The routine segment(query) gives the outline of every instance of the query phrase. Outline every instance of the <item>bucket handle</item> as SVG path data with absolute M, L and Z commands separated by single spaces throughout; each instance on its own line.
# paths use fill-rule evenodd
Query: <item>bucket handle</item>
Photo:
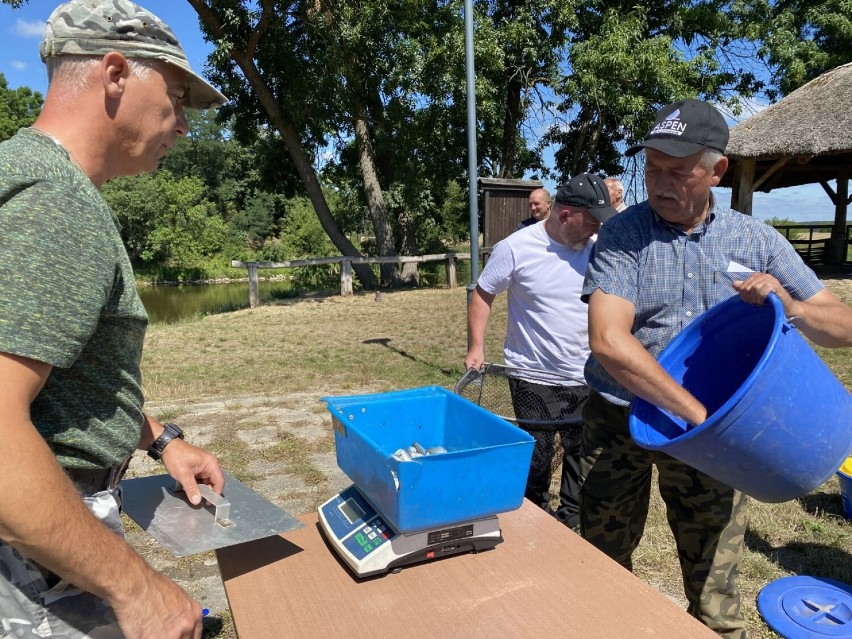
M 784 317 L 784 325 L 783 329 L 785 333 L 791 329 L 799 330 L 795 322 L 803 318 L 796 316 L 787 317 L 784 313 L 783 305 L 778 297 L 775 293 L 769 292 L 766 297 L 766 302 L 770 304 L 776 308 L 776 311 Z

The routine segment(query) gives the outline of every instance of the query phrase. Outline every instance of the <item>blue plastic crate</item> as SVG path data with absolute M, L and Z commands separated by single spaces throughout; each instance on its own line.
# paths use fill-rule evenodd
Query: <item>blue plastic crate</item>
M 395 529 L 405 533 L 458 523 L 517 509 L 522 503 L 534 442 L 529 434 L 467 400 L 441 387 L 430 387 L 376 394 L 323 398 L 332 417 L 338 465 Z M 393 455 L 398 450 L 407 448 L 416 442 L 426 448 L 442 446 L 447 452 L 402 461 Z

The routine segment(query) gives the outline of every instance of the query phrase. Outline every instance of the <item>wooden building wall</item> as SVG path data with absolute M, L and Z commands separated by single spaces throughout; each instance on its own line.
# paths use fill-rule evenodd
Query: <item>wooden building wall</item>
M 529 217 L 529 194 L 534 190 L 542 187 L 542 183 L 538 181 L 490 178 L 479 178 L 480 189 L 483 195 L 484 207 L 483 241 L 482 249 L 488 251 L 495 244 L 506 237 L 515 230 L 519 222 Z

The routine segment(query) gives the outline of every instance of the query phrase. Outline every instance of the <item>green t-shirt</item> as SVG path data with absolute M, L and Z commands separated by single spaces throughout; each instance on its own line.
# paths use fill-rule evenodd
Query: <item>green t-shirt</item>
M 52 364 L 53 368 L 44 387 L 31 406 L 32 421 L 52 449 L 61 465 L 73 468 L 100 468 L 119 463 L 137 448 L 143 416 L 140 362 L 148 317 L 135 287 L 134 276 L 112 212 L 90 180 L 71 162 L 67 152 L 48 137 L 31 129 L 21 129 L 13 138 L 0 144 L 0 351 Z

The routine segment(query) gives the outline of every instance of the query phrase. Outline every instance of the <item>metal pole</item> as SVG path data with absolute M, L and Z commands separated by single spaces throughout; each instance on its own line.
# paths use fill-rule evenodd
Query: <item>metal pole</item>
M 476 140 L 476 115 L 473 31 L 473 11 L 472 0 L 464 0 L 465 36 L 465 52 L 467 107 L 468 170 L 469 184 L 470 236 L 471 270 L 471 281 L 466 287 L 467 309 L 469 307 L 479 273 L 479 247 L 478 201 L 477 186 L 478 170 Z M 468 325 L 467 338 L 468 350 L 472 341 Z
M 464 0 L 465 33 L 465 53 L 466 75 L 467 107 L 468 170 L 469 186 L 471 273 L 471 283 L 468 287 L 468 298 L 472 292 L 479 274 L 479 252 L 478 237 L 479 233 L 478 214 L 478 196 L 477 192 L 478 172 L 476 137 L 477 126 L 476 115 L 474 58 L 473 4 L 472 0 Z

